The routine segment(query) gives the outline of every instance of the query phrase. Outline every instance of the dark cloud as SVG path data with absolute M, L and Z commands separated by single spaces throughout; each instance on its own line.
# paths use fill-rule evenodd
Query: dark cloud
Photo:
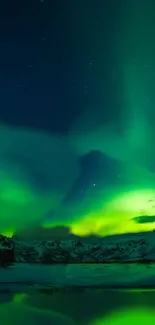
M 65 197 L 63 201 L 65 204 L 74 203 L 85 198 L 87 194 L 88 190 L 91 190 L 94 195 L 95 199 L 97 199 L 97 195 L 98 191 L 99 191 L 107 186 L 114 185 L 119 185 L 123 180 L 121 176 L 124 168 L 125 170 L 125 165 L 124 165 L 116 159 L 109 157 L 105 154 L 98 150 L 92 150 L 87 154 L 81 157 L 79 164 L 80 170 L 78 178 L 75 181 L 71 189 Z
M 133 220 L 137 223 L 141 224 L 148 223 L 154 223 L 155 221 L 155 216 L 150 216 L 144 215 L 146 216 L 138 216 L 133 218 Z

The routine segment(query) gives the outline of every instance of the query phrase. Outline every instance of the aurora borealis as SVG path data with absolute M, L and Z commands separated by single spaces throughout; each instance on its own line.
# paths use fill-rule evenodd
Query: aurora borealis
M 85 7 L 81 10 L 82 2 L 67 15 L 72 20 L 74 14 L 74 41 L 69 43 L 67 54 L 66 46 L 62 46 L 58 56 L 53 43 L 49 42 L 51 30 L 47 34 L 45 26 L 52 21 L 48 15 L 40 29 L 41 38 L 40 53 L 33 52 L 32 59 L 29 51 L 29 64 L 24 53 L 22 65 L 26 63 L 29 72 L 25 72 L 24 68 L 16 68 L 18 77 L 21 81 L 16 90 L 17 94 L 12 98 L 17 97 L 13 107 L 18 106 L 23 109 L 22 122 L 17 114 L 9 113 L 7 117 L 1 116 L 0 137 L 0 232 L 8 235 L 28 229 L 35 229 L 39 226 L 45 229 L 59 226 L 70 227 L 70 232 L 79 235 L 104 235 L 129 232 L 149 231 L 155 228 L 154 216 L 155 212 L 155 155 L 153 139 L 155 135 L 153 121 L 155 116 L 154 111 L 155 104 L 154 93 L 155 76 L 154 61 L 155 54 L 154 41 L 154 32 L 153 1 L 126 1 L 113 6 L 113 10 L 117 10 L 117 15 L 112 12 L 110 4 L 105 6 L 103 12 L 98 8 L 96 13 L 99 17 L 93 15 L 93 3 L 89 10 Z M 50 51 L 51 58 L 46 59 L 45 51 Z M 9 63 L 12 67 L 11 74 L 15 63 L 10 59 Z M 42 1 L 42 10 L 47 10 L 46 5 Z M 4 106 L 9 106 L 7 94 Z M 24 109 L 24 100 L 30 108 Z M 57 35 L 52 41 L 57 43 Z M 95 39 L 98 32 L 99 42 Z M 85 25 L 85 18 L 88 14 L 88 19 Z M 65 33 L 69 32 L 66 26 Z M 8 91 L 12 86 L 8 85 Z M 33 42 L 30 38 L 31 47 Z
M 75 154 L 74 154 L 67 144 L 67 140 L 49 136 L 45 134 L 24 130 L 2 127 L 0 131 L 1 144 L 3 141 L 3 145 L 1 148 L 0 172 L 1 180 L 0 189 L 1 211 L 1 230 L 4 231 L 8 229 L 17 230 L 26 227 L 37 226 L 43 222 L 46 214 L 51 208 L 53 209 L 59 203 L 63 196 L 63 193 L 68 190 L 77 174 L 77 163 Z M 65 170 L 61 167 L 62 158 L 67 170 Z M 69 172 L 70 178 L 67 177 Z

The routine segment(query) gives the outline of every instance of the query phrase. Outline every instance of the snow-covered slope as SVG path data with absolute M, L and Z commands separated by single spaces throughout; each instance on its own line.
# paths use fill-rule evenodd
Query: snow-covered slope
M 155 262 L 155 231 L 143 233 L 112 236 L 106 237 L 95 243 L 90 243 L 81 239 L 56 241 L 51 240 L 45 241 L 30 241 L 28 242 L 20 240 L 15 237 L 11 239 L 3 236 L 0 237 L 0 248 L 13 246 L 14 248 L 16 262 L 37 263 L 51 264 L 56 263 L 88 263 L 117 262 L 145 262 L 150 261 Z

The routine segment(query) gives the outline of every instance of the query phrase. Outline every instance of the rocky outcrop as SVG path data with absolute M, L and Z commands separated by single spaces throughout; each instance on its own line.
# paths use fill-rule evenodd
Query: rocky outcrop
M 83 242 L 82 239 L 71 240 L 61 241 L 34 241 L 28 242 L 20 240 L 16 238 L 11 239 L 0 235 L 0 249 L 13 247 L 16 262 L 37 263 L 49 264 L 60 263 L 88 263 L 133 262 L 142 262 L 155 261 L 155 234 L 153 231 L 150 235 L 144 235 L 144 233 L 142 237 L 133 235 L 133 239 L 131 235 L 128 239 L 126 238 L 122 239 L 123 235 L 116 239 L 111 237 L 109 241 L 108 237 L 104 239 L 98 243 L 94 244 Z

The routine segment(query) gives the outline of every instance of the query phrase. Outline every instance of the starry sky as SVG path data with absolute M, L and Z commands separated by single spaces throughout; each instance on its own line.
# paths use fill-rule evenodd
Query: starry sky
M 0 5 L 0 144 L 0 232 L 10 235 L 17 232 L 45 232 L 58 226 L 67 228 L 72 233 L 80 235 L 103 235 L 136 231 L 152 230 L 154 226 L 155 172 L 155 155 L 153 141 L 155 135 L 153 126 L 155 101 L 154 96 L 155 68 L 154 4 L 153 0 L 146 1 L 132 0 L 119 1 L 109 0 L 72 1 L 28 0 L 5 0 Z
M 108 77 L 109 65 L 114 64 L 113 60 L 114 54 L 111 50 L 112 44 L 115 37 L 114 26 L 117 20 L 114 4 L 111 10 L 111 2 L 103 1 L 98 1 L 98 5 L 93 1 L 89 2 L 78 1 L 78 5 L 69 0 L 63 1 L 36 0 L 12 1 L 7 0 L 1 4 L 0 11 L 1 26 L 0 39 L 1 44 L 0 63 L 0 85 L 2 90 L 1 99 L 1 104 L 4 108 L 1 114 L 1 121 L 13 125 L 30 127 L 60 134 L 66 133 L 78 115 L 84 110 L 87 105 L 97 105 L 101 107 L 103 103 L 102 95 L 104 82 L 105 94 L 108 88 L 108 84 L 112 82 L 109 75 Z M 10 108 L 10 102 L 12 106 L 12 115 Z M 102 75 L 103 71 L 106 78 L 104 79 Z M 102 72 L 101 69 L 101 56 L 102 58 Z M 109 98 L 104 98 L 105 103 Z M 104 112 L 107 119 L 108 113 Z M 108 33 L 104 29 L 109 29 Z M 101 86 L 101 77 L 103 81 Z

